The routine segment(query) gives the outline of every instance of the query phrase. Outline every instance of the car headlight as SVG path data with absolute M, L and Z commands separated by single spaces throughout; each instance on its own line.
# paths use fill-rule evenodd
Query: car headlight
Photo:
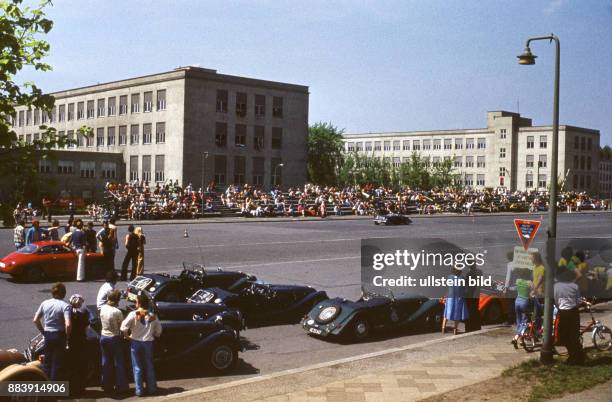
M 315 321 L 313 319 L 309 319 L 306 323 L 309 325 L 314 325 Z
M 6 264 L 2 262 L 0 262 L 0 268 L 5 268 Z
M 336 313 L 337 311 L 337 307 L 333 306 L 332 306 L 324 308 L 319 314 L 317 318 L 321 321 L 327 321 L 331 319 Z
M 219 298 L 216 298 L 214 301 L 215 304 L 219 304 L 223 301 Z

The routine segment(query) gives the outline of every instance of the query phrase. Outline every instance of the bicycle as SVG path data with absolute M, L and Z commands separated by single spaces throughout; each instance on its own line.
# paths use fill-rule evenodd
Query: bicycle
M 521 344 L 525 351 L 529 353 L 533 352 L 543 337 L 543 329 L 541 324 L 537 326 L 532 317 L 535 313 L 533 310 L 528 316 L 528 320 L 527 324 L 525 328 L 521 333 L 522 342 Z
M 590 315 L 591 320 L 584 324 L 580 324 L 580 340 L 582 345 L 584 346 L 584 334 L 590 332 L 592 342 L 595 348 L 600 351 L 606 351 L 612 349 L 612 331 L 609 327 L 605 326 L 601 320 L 595 320 L 591 307 L 591 303 L 585 302 L 586 310 Z

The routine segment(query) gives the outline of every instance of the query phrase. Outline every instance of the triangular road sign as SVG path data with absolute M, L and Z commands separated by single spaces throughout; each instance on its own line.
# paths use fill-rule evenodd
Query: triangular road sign
M 514 223 L 518 234 L 524 249 L 527 251 L 537 232 L 541 222 L 540 221 L 532 220 L 514 219 Z

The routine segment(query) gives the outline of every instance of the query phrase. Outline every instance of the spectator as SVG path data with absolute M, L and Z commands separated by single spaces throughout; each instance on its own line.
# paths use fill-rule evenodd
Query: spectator
M 32 227 L 26 231 L 25 245 L 28 245 L 45 239 L 46 233 L 46 229 L 40 228 L 38 219 L 32 219 Z
M 100 310 L 102 306 L 106 304 L 108 300 L 108 294 L 115 289 L 117 281 L 117 274 L 115 270 L 107 271 L 105 278 L 105 282 L 100 288 L 97 295 L 96 304 L 98 310 Z
M 116 250 L 119 248 L 117 232 L 118 232 L 117 226 L 115 224 L 116 220 L 115 217 L 111 217 L 109 221 L 108 230 L 109 228 L 109 244 L 113 245 L 109 250 L 108 260 L 110 264 L 109 269 L 115 270 L 115 258 Z
M 107 271 L 114 271 L 114 261 L 116 245 L 116 238 L 113 242 L 111 230 L 108 221 L 104 221 L 102 229 L 96 234 L 96 238 L 99 242 L 101 251 L 104 256 L 105 263 L 105 267 Z
M 16 250 L 18 250 L 23 247 L 25 246 L 25 226 L 24 228 L 25 223 L 23 220 L 19 220 L 14 230 L 14 242 Z
M 43 220 L 46 216 L 49 223 L 52 219 L 51 215 L 51 211 L 52 201 L 46 196 L 45 195 L 42 199 L 42 218 Z
M 461 321 L 465 321 L 468 319 L 469 315 L 465 299 L 465 288 L 459 284 L 461 273 L 464 267 L 462 266 L 456 266 L 451 270 L 451 274 L 447 278 L 450 283 L 444 309 L 444 315 L 442 325 L 442 333 L 444 334 L 446 330 L 446 324 L 448 320 L 453 321 L 453 334 L 457 336 L 458 330 L 458 323 Z
M 555 304 L 558 310 L 559 319 L 558 330 L 560 343 L 567 348 L 569 356 L 567 360 L 567 364 L 574 364 L 581 365 L 584 361 L 584 354 L 580 337 L 580 315 L 578 310 L 581 300 L 578 285 L 574 283 L 575 277 L 575 273 L 561 267 L 558 271 L 557 281 L 554 286 L 554 296 Z
M 82 231 L 83 225 L 81 219 L 77 219 L 76 224 L 76 230 L 72 234 L 70 241 L 72 245 L 76 252 L 78 261 L 77 266 L 77 278 L 76 278 L 78 282 L 84 282 L 86 279 L 86 272 L 85 268 L 86 258 L 86 234 Z
M 134 279 L 136 275 L 137 260 L 138 254 L 138 237 L 134 233 L 135 229 L 133 225 L 128 225 L 128 232 L 125 238 L 125 245 L 127 252 L 125 256 L 122 264 L 121 275 L 121 280 L 126 282 L 127 278 L 127 268 L 131 260 L 132 266 L 130 276 L 130 280 Z
M 138 237 L 137 260 L 137 264 L 136 275 L 142 275 L 144 272 L 144 255 L 146 240 L 145 236 L 143 232 L 142 227 L 135 227 L 134 234 Z
M 470 285 L 470 280 L 479 282 L 475 283 L 480 283 L 483 273 L 476 264 L 471 264 L 465 278 L 467 283 L 466 292 L 466 301 L 468 313 L 468 319 L 466 320 L 465 327 L 466 332 L 476 331 L 481 329 L 481 323 L 479 309 L 480 289 L 480 285 Z
M 531 295 L 533 288 L 533 283 L 530 279 L 532 275 L 531 271 L 529 269 L 521 268 L 515 270 L 516 279 L 515 286 L 510 288 L 512 290 L 516 290 L 517 295 L 515 299 L 515 308 L 516 326 L 515 335 L 512 341 L 513 346 L 518 350 L 518 343 L 523 344 L 523 333 L 526 328 L 528 320 L 528 313 L 532 310 Z
M 71 306 L 71 318 L 72 330 L 68 342 L 69 347 L 67 359 L 68 361 L 70 384 L 70 394 L 74 396 L 81 395 L 86 386 L 87 376 L 88 372 L 87 345 L 87 331 L 91 318 L 88 310 L 83 307 L 84 299 L 81 295 L 75 294 L 70 297 L 69 302 Z
M 126 371 L 123 349 L 123 340 L 121 334 L 121 327 L 123 319 L 123 313 L 117 308 L 120 298 L 120 292 L 117 290 L 113 290 L 108 293 L 108 302 L 103 304 L 100 309 L 100 319 L 102 327 L 100 335 L 101 360 L 102 370 L 102 387 L 105 392 L 120 394 L 125 393 L 129 388 L 127 380 L 127 369 Z
M 52 298 L 43 301 L 35 314 L 33 321 L 38 330 L 43 334 L 44 340 L 44 348 L 43 353 L 45 357 L 43 361 L 43 369 L 51 381 L 60 381 L 65 379 L 65 354 L 67 343 L 67 337 L 70 337 L 72 327 L 71 322 L 71 306 L 63 300 L 66 294 L 66 289 L 63 283 L 55 283 L 51 289 Z
M 53 220 L 52 225 L 48 230 L 48 236 L 50 240 L 54 240 L 56 241 L 60 240 L 59 233 L 59 221 L 57 220 Z
M 136 310 L 130 312 L 121 325 L 121 329 L 125 336 L 129 336 L 131 347 L 131 357 L 137 396 L 144 396 L 145 392 L 144 383 L 146 378 L 146 394 L 151 395 L 155 393 L 157 389 L 155 372 L 153 364 L 153 340 L 161 335 L 162 329 L 160 322 L 153 313 L 149 311 L 148 299 L 143 295 L 137 295 Z
M 86 239 L 86 251 L 89 252 L 93 252 L 93 253 L 97 252 L 97 244 L 96 233 L 94 229 L 93 230 L 94 226 L 93 222 L 89 221 L 87 224 L 87 229 L 84 230 Z

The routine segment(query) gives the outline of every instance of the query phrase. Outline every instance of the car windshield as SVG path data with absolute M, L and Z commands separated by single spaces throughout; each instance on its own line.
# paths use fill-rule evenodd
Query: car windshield
M 36 245 L 32 244 L 30 244 L 23 247 L 17 251 L 18 253 L 27 254 L 31 254 L 35 252 L 36 252 L 37 248 Z

